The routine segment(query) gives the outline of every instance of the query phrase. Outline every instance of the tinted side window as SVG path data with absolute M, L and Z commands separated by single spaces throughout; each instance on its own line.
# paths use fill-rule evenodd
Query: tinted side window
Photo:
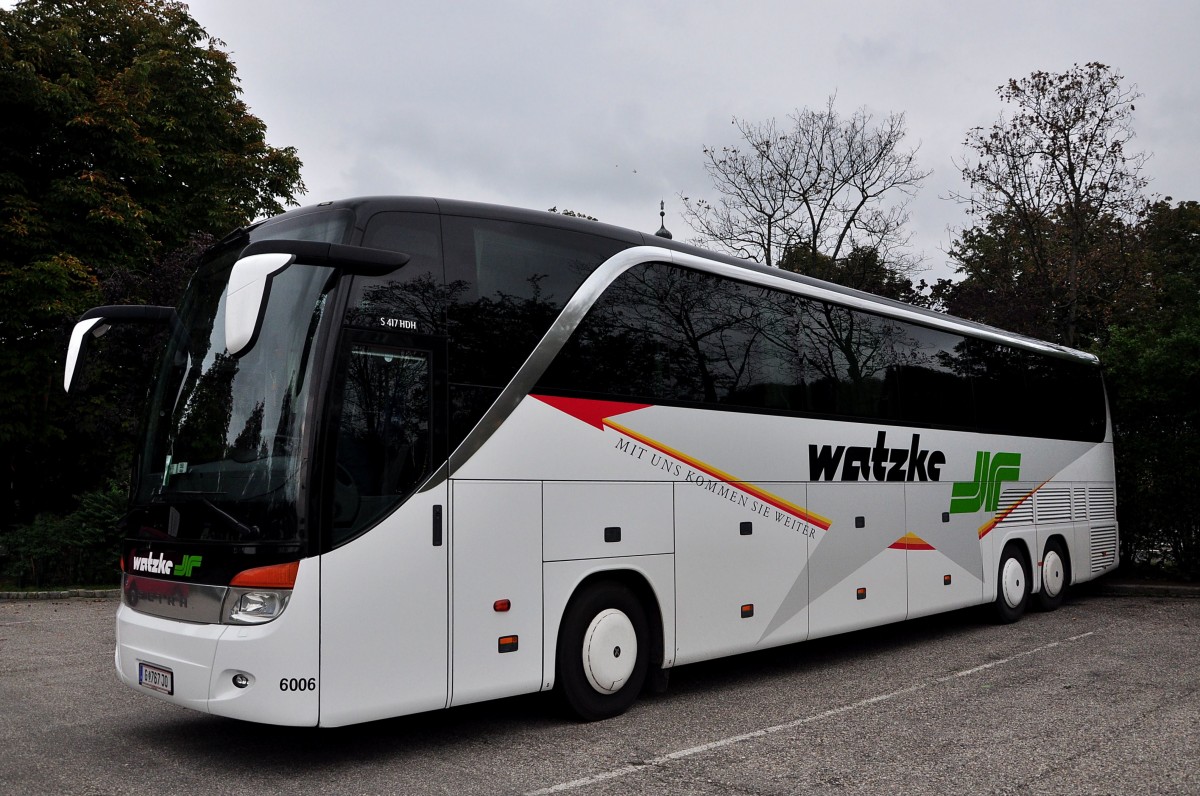
M 444 334 L 446 309 L 451 300 L 451 293 L 444 281 L 439 217 L 435 214 L 407 212 L 380 212 L 371 217 L 366 227 L 362 243 L 364 247 L 405 252 L 412 259 L 397 271 L 382 277 L 356 276 L 353 281 L 346 323 L 355 326 L 393 331 L 408 331 L 426 334 Z
M 1105 406 L 1098 368 L 1085 363 L 1049 357 L 1039 357 L 1026 374 L 1026 388 L 1029 394 L 1028 401 L 1038 408 L 1031 433 L 1045 436 L 1054 436 L 1097 441 L 1103 438 Z
M 1031 366 L 1032 353 L 980 340 L 971 340 L 970 344 L 977 426 L 983 431 L 1006 434 L 1031 434 L 1038 423 L 1038 408 L 1035 402 L 1030 401 L 1025 381 L 1026 374 Z
M 896 366 L 902 361 L 906 343 L 904 325 L 894 320 L 819 301 L 805 299 L 801 303 L 805 335 L 804 358 L 804 373 L 809 386 L 809 405 L 813 412 L 851 418 L 887 420 L 900 419 Z
M 904 324 L 904 348 L 897 364 L 900 394 L 900 419 L 911 423 L 965 427 L 971 427 L 975 419 L 970 363 L 965 339 L 958 335 L 910 324 Z
M 715 404 L 786 410 L 802 408 L 803 394 L 798 367 L 799 333 L 792 295 L 663 264 L 646 264 L 627 270 L 599 299 L 540 383 L 542 388 L 663 402 Z
M 1018 349 L 660 263 L 631 267 L 600 297 L 539 383 L 538 389 L 628 400 L 805 413 L 864 422 L 937 426 L 1004 434 L 1095 440 L 1103 438 L 1106 411 L 1097 367 Z
M 429 355 L 422 351 L 363 344 L 353 346 L 347 352 L 336 447 L 332 544 L 336 546 L 371 527 L 402 502 L 427 477 L 433 465 L 431 373 Z
M 629 245 L 609 238 L 530 224 L 447 216 L 442 218 L 445 247 L 447 316 L 453 351 L 449 362 L 451 411 L 450 428 L 452 446 L 462 440 L 533 350 L 576 289 L 597 266 Z

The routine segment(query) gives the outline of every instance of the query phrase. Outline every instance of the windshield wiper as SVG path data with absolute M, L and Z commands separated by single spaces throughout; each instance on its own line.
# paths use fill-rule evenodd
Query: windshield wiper
M 242 538 L 258 539 L 261 538 L 261 530 L 256 526 L 249 526 L 218 507 L 213 502 L 206 498 L 200 496 L 199 501 L 232 525 L 242 534 Z

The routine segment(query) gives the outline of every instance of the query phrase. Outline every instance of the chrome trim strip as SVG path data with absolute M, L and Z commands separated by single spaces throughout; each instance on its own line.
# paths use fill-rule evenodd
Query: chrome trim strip
M 179 621 L 208 624 L 220 624 L 222 605 L 229 587 L 159 579 L 125 573 L 122 578 L 122 600 L 125 605 L 137 612 Z

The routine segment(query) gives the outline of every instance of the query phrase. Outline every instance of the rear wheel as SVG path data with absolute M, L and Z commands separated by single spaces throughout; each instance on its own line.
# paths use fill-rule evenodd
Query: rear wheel
M 1024 614 L 1029 598 L 1029 569 L 1024 556 L 1015 544 L 1011 543 L 1004 548 L 999 565 L 997 595 L 994 605 L 995 618 L 999 623 L 1006 624 L 1017 621 Z
M 560 630 L 556 661 L 556 682 L 561 699 L 570 711 L 586 722 L 620 715 L 633 703 L 645 682 L 650 645 L 644 608 L 632 593 L 622 585 L 611 582 L 600 582 L 589 586 L 575 596 L 565 612 Z
M 1034 595 L 1036 607 L 1044 611 L 1052 611 L 1059 607 L 1063 602 L 1069 581 L 1069 567 L 1066 554 L 1060 542 L 1056 539 L 1050 541 L 1047 545 L 1042 558 L 1042 587 L 1039 593 Z

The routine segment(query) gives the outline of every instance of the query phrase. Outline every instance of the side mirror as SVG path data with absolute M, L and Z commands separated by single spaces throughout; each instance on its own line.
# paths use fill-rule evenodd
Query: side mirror
M 93 308 L 82 315 L 72 331 L 64 371 L 64 391 L 69 391 L 83 363 L 88 339 L 102 336 L 110 327 L 112 323 L 119 322 L 169 324 L 175 334 L 185 334 L 174 308 L 157 306 L 138 306 L 116 305 Z
M 98 317 L 77 322 L 73 329 L 69 343 L 64 373 L 64 391 L 68 392 L 82 364 L 85 336 L 90 332 L 96 331 L 95 337 L 103 334 L 106 328 L 96 329 L 97 325 L 104 324 L 104 318 Z
M 405 253 L 327 243 L 278 239 L 258 241 L 247 246 L 231 270 L 226 294 L 225 325 L 226 349 L 230 355 L 237 356 L 253 346 L 260 332 L 269 298 L 271 280 L 295 262 L 305 265 L 341 267 L 347 273 L 371 275 L 387 274 L 409 262 L 410 256 Z
M 268 301 L 271 279 L 289 266 L 296 259 L 293 254 L 281 252 L 270 252 L 242 257 L 234 264 L 229 277 L 225 310 L 225 327 L 226 349 L 234 357 L 253 346 L 260 332 Z

